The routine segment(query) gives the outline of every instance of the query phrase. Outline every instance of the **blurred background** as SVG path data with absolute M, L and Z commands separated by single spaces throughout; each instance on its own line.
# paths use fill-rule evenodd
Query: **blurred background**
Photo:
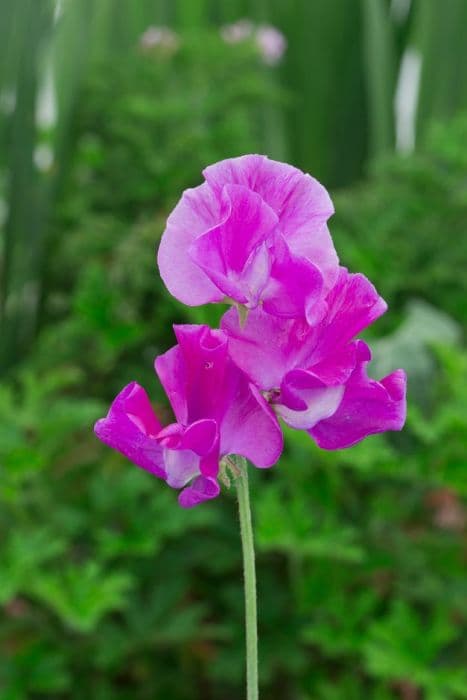
M 467 698 L 466 572 L 467 353 L 463 341 L 466 324 L 467 204 L 467 4 L 466 0 L 95 0 L 0 0 L 0 700 L 46 699 L 149 700 L 237 700 L 243 696 L 243 602 L 240 547 L 234 493 L 191 511 L 179 510 L 174 492 L 97 442 L 91 429 L 122 385 L 134 379 L 146 386 L 162 419 L 169 420 L 168 408 L 152 369 L 153 357 L 173 345 L 172 322 L 217 322 L 215 309 L 185 309 L 169 297 L 156 272 L 155 250 L 167 216 L 184 188 L 201 183 L 201 169 L 213 161 L 251 151 L 288 161 L 315 175 L 331 190 L 337 211 L 330 225 L 343 264 L 370 277 L 389 304 L 389 313 L 371 329 L 375 377 L 404 366 L 409 373 L 409 417 L 403 433 L 372 437 L 352 449 L 335 453 L 321 452 L 306 435 L 288 433 L 282 463 L 265 474 L 251 470 L 258 557 L 262 696 L 271 700 L 454 700 Z

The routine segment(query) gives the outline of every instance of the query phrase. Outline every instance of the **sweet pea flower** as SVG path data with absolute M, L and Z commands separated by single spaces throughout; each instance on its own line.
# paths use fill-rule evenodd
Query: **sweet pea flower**
M 287 47 L 287 42 L 283 34 L 275 27 L 271 25 L 260 25 L 257 30 L 255 37 L 256 43 L 259 49 L 262 58 L 265 64 L 272 66 L 277 65 L 280 61 Z
M 366 368 L 371 356 L 368 346 L 361 340 L 352 340 L 356 335 L 386 311 L 386 304 L 369 281 L 362 274 L 349 274 L 345 268 L 340 268 L 339 277 L 325 299 L 327 314 L 318 322 L 311 325 L 304 319 L 281 319 L 266 313 L 260 308 L 250 312 L 244 325 L 240 321 L 237 309 L 232 309 L 224 315 L 221 325 L 230 338 L 230 352 L 235 362 L 269 399 L 276 412 L 290 427 L 307 430 L 321 448 L 332 450 L 351 446 L 368 435 L 389 430 L 400 430 L 404 424 L 406 407 L 405 398 L 406 378 L 403 370 L 398 370 L 378 382 L 366 376 Z
M 241 19 L 236 22 L 222 26 L 220 32 L 222 38 L 226 43 L 235 44 L 245 41 L 252 36 L 254 27 L 253 23 L 247 19 Z
M 155 360 L 155 369 L 172 405 L 176 421 L 164 428 L 154 413 L 145 390 L 135 382 L 125 387 L 114 400 L 107 416 L 96 423 L 94 431 L 101 441 L 120 452 L 136 465 L 164 480 L 173 488 L 182 489 L 178 500 L 182 507 L 189 508 L 218 495 L 220 490 L 218 482 L 219 464 L 223 457 L 232 454 L 242 455 L 258 467 L 270 467 L 277 461 L 282 451 L 283 441 L 282 433 L 276 417 L 259 391 L 233 362 L 229 354 L 229 342 L 225 332 L 204 326 L 174 326 L 178 344 Z
M 178 49 L 180 42 L 178 35 L 169 28 L 164 26 L 149 26 L 140 37 L 139 42 L 139 47 L 145 51 L 150 51 L 158 48 L 169 53 L 173 53 Z
M 158 252 L 158 263 L 162 279 L 173 296 L 189 306 L 228 301 L 253 309 L 261 306 L 265 312 L 283 318 L 305 317 L 311 324 L 323 314 L 322 298 L 335 284 L 339 272 L 338 259 L 326 223 L 334 210 L 329 194 L 318 181 L 294 167 L 256 154 L 221 161 L 203 170 L 205 182 L 196 188 L 187 190 L 168 219 Z

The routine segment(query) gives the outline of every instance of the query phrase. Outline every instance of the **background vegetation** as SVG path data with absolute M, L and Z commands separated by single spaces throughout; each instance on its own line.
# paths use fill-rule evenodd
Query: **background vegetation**
M 371 437 L 357 447 L 337 453 L 323 453 L 305 436 L 290 432 L 281 464 L 267 473 L 252 473 L 260 590 L 261 679 L 263 696 L 272 700 L 455 700 L 467 698 L 466 584 L 465 563 L 467 428 L 467 354 L 462 340 L 467 321 L 464 280 L 467 258 L 467 71 L 465 33 L 467 6 L 463 0 L 392 2 L 381 0 L 150 0 L 0 0 L 0 369 L 0 699 L 236 700 L 243 695 L 243 609 L 240 548 L 233 493 L 226 492 L 218 501 L 186 513 L 176 507 L 174 493 L 97 442 L 90 428 L 123 384 L 134 378 L 148 387 L 162 419 L 170 414 L 152 369 L 153 357 L 173 344 L 171 322 L 216 320 L 212 308 L 188 311 L 169 298 L 156 273 L 154 251 L 167 215 L 184 188 L 198 184 L 204 164 L 253 150 L 288 160 L 319 177 L 333 192 L 337 211 L 331 227 L 343 263 L 370 276 L 390 305 L 390 312 L 373 331 L 375 376 L 403 365 L 409 372 L 409 419 L 403 434 Z M 278 26 L 289 45 L 280 65 L 266 67 L 253 39 L 231 45 L 222 40 L 218 27 L 244 17 Z M 151 25 L 163 24 L 178 32 L 175 45 L 145 47 L 140 35 Z

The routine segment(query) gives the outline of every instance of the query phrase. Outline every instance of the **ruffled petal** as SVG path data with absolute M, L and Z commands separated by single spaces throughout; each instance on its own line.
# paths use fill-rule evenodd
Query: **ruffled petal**
M 371 357 L 369 349 L 363 341 L 359 341 L 358 365 L 346 385 L 342 400 L 336 412 L 330 418 L 321 421 L 309 431 L 320 447 L 331 450 L 349 447 L 371 434 L 392 430 L 400 430 L 404 425 L 406 414 L 406 376 L 404 370 L 397 370 L 378 382 L 368 377 L 366 373 L 366 367 Z
M 258 193 L 262 198 L 279 216 L 282 230 L 286 232 L 298 229 L 310 223 L 310 219 L 325 221 L 334 213 L 334 208 L 328 192 L 318 181 L 291 165 L 270 159 L 263 155 L 252 154 L 224 160 L 207 167 L 203 172 L 204 177 L 215 192 L 219 193 L 227 183 L 241 185 Z
M 218 224 L 221 219 L 221 201 L 214 194 L 208 184 L 204 183 L 198 187 L 185 191 L 181 199 L 167 220 L 167 225 L 160 242 L 157 258 L 158 265 L 161 276 L 167 288 L 172 295 L 188 306 L 195 306 L 211 302 L 221 301 L 224 295 L 199 266 L 188 256 L 188 251 L 196 238 Z
M 283 319 L 259 309 L 251 310 L 244 325 L 240 323 L 237 310 L 231 309 L 222 317 L 221 326 L 229 337 L 230 353 L 237 364 L 262 391 L 278 388 L 287 372 L 295 368 L 311 370 L 327 383 L 341 383 L 346 380 L 355 363 L 355 346 L 350 341 L 358 333 L 379 317 L 387 309 L 386 304 L 369 281 L 362 274 L 350 275 L 345 268 L 341 268 L 338 281 L 326 298 L 322 306 L 322 298 L 318 297 L 315 307 L 311 306 L 310 314 L 315 314 L 321 320 L 311 323 L 304 319 Z
M 225 160 L 207 167 L 203 172 L 206 180 L 218 195 L 226 184 L 233 183 L 245 186 L 258 193 L 262 198 L 278 215 L 280 228 L 292 253 L 298 257 L 303 257 L 312 262 L 318 267 L 323 277 L 325 288 L 330 289 L 336 281 L 338 273 L 338 258 L 326 222 L 335 211 L 328 192 L 317 180 L 290 165 L 269 159 L 261 155 L 248 155 Z
M 379 295 L 369 280 L 362 274 L 350 274 L 346 268 L 341 267 L 339 271 L 339 277 L 335 285 L 326 298 L 327 309 L 326 314 L 317 331 L 316 346 L 314 357 L 314 363 L 334 352 L 336 347 L 343 346 L 382 315 L 387 310 L 387 304 Z
M 162 449 L 155 439 L 162 427 L 154 413 L 145 390 L 134 381 L 123 389 L 114 400 L 106 417 L 97 421 L 94 430 L 98 438 L 107 445 L 120 452 L 136 465 L 150 472 L 160 478 L 165 478 L 166 474 L 164 464 Z
M 279 219 L 272 209 L 263 201 L 259 195 L 242 186 L 236 185 L 225 185 L 221 193 L 223 209 L 225 214 L 221 222 L 216 226 L 197 238 L 192 244 L 188 252 L 193 261 L 200 267 L 224 295 L 242 303 L 256 304 L 268 278 L 269 270 L 267 248 L 263 244 L 270 236 Z

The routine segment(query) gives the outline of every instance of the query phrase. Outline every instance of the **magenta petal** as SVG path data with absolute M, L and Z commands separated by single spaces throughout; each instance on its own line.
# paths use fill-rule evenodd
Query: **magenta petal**
M 387 308 L 385 301 L 380 297 L 375 288 L 363 274 L 350 274 L 343 266 L 339 271 L 339 277 L 335 285 L 326 298 L 328 309 L 325 318 L 320 326 L 315 359 L 327 357 L 338 345 L 342 346 L 349 341 L 383 314 Z
M 216 301 L 221 301 L 224 295 L 189 256 L 188 251 L 196 238 L 218 224 L 221 219 L 221 201 L 214 194 L 208 184 L 204 183 L 197 188 L 186 190 L 181 199 L 168 219 L 166 228 L 160 243 L 157 259 L 161 276 L 170 293 L 189 307 Z
M 226 185 L 222 192 L 222 201 L 225 212 L 225 219 L 215 227 L 197 239 L 193 246 L 194 250 L 203 249 L 201 244 L 214 234 L 220 231 L 221 235 L 215 242 L 219 247 L 219 253 L 228 268 L 235 272 L 240 273 L 251 253 L 259 244 L 266 240 L 278 223 L 278 217 L 274 212 L 262 199 L 258 194 L 244 187 L 237 185 Z M 204 264 L 203 257 L 199 254 L 200 260 L 199 264 Z M 206 253 L 210 252 L 208 247 Z
M 368 377 L 366 373 L 366 366 L 371 356 L 368 348 L 363 341 L 359 341 L 359 363 L 346 385 L 343 398 L 336 412 L 328 420 L 323 420 L 310 430 L 310 434 L 323 449 L 332 450 L 348 447 L 358 442 L 368 435 L 389 430 L 400 430 L 404 425 L 406 413 L 406 376 L 403 370 L 398 370 L 378 382 Z
M 188 424 L 188 410 L 186 393 L 185 389 L 186 383 L 186 368 L 183 360 L 183 356 L 178 346 L 174 346 L 166 352 L 155 359 L 154 367 L 161 383 L 171 403 L 177 421 L 184 424 Z
M 226 296 L 253 309 L 264 299 L 262 293 L 271 278 L 271 287 L 265 298 L 270 312 L 289 317 L 300 314 L 313 321 L 317 319 L 316 311 L 323 307 L 316 303 L 317 280 L 321 289 L 330 290 L 338 275 L 338 259 L 325 222 L 334 211 L 327 191 L 315 180 L 294 167 L 255 154 L 223 161 L 207 168 L 204 172 L 206 183 L 192 190 L 187 190 L 169 218 L 159 247 L 158 260 L 161 275 L 170 292 L 188 306 L 220 301 Z M 283 236 L 283 246 L 290 260 L 285 260 L 276 236 Z
M 269 159 L 265 156 L 253 154 L 224 160 L 205 168 L 203 175 L 215 192 L 220 192 L 226 184 L 238 184 L 257 192 L 280 218 L 281 228 L 285 231 L 300 229 L 305 226 L 310 226 L 310 221 L 326 221 L 335 211 L 328 193 L 320 183 L 309 175 L 288 164 Z
M 279 458 L 283 448 L 283 437 L 281 429 L 276 417 L 258 390 L 242 376 L 235 396 L 223 419 L 221 433 L 221 454 L 238 454 L 249 460 L 257 467 L 269 467 L 276 463 Z
M 346 383 L 351 374 L 356 366 L 358 350 L 358 341 L 354 341 L 342 346 L 338 346 L 321 361 L 313 364 L 312 370 L 314 375 L 318 377 L 327 385 L 336 385 Z
M 345 382 L 355 366 L 355 344 L 350 342 L 353 337 L 380 316 L 386 310 L 386 305 L 373 286 L 363 275 L 350 275 L 345 268 L 340 268 L 338 281 L 325 300 L 327 310 L 323 318 L 310 324 L 304 319 L 282 319 L 257 309 L 250 312 L 244 325 L 240 325 L 237 310 L 229 310 L 221 321 L 222 328 L 229 336 L 230 353 L 238 366 L 263 390 L 278 388 L 287 372 L 295 368 L 311 370 L 327 384 L 335 384 Z M 314 306 L 310 305 L 310 312 L 319 318 L 324 310 L 319 298 Z
M 219 196 L 226 184 L 235 184 L 243 186 L 256 191 L 256 183 L 260 177 L 266 157 L 261 155 L 252 154 L 223 160 L 209 166 L 203 170 L 203 175 L 214 192 Z
M 179 344 L 155 360 L 156 371 L 173 407 L 178 421 L 187 424 L 206 418 L 217 418 L 222 411 L 226 398 L 222 395 L 228 361 L 227 337 L 221 330 L 212 330 L 206 326 L 187 325 L 173 327 Z
M 182 442 L 183 448 L 191 450 L 200 456 L 204 457 L 212 451 L 218 439 L 218 431 L 216 421 L 209 419 L 203 419 L 189 425 L 185 430 Z
M 245 324 L 241 327 L 237 309 L 231 309 L 222 317 L 221 326 L 229 337 L 229 351 L 234 361 L 261 390 L 270 390 L 279 387 L 286 372 L 297 366 L 307 367 L 309 363 L 310 348 L 314 349 L 315 331 L 304 320 L 283 319 L 264 312 L 259 308 L 249 312 Z
M 277 225 L 278 217 L 260 196 L 244 187 L 236 185 L 226 185 L 222 191 L 222 201 L 226 214 L 219 224 L 196 239 L 188 250 L 192 259 L 225 295 L 241 303 L 257 299 L 267 280 L 269 270 L 268 259 L 263 261 L 265 248 L 260 245 L 266 240 Z M 259 253 L 262 263 L 253 264 Z M 252 271 L 258 274 L 253 276 Z
M 330 289 L 336 281 L 338 273 L 338 258 L 326 222 L 334 212 L 334 207 L 327 191 L 318 181 L 294 167 L 259 155 L 247 155 L 242 157 L 225 160 L 210 166 L 203 171 L 206 180 L 218 196 L 226 184 L 233 183 L 247 187 L 260 195 L 263 199 L 278 215 L 280 228 L 286 238 L 288 247 L 295 256 L 306 259 L 317 266 L 323 277 L 325 289 Z
M 313 319 L 313 310 L 319 303 L 323 287 L 323 279 L 319 270 L 314 264 L 303 258 L 298 258 L 291 254 L 282 236 L 278 234 L 275 238 L 274 251 L 274 260 L 271 270 L 271 275 L 269 283 L 263 293 L 263 307 L 266 312 L 275 315 L 288 318 L 298 318 L 310 315 L 309 321 Z
M 216 421 L 209 419 L 202 419 L 191 424 L 185 428 L 178 424 L 172 424 L 161 430 L 157 436 L 158 442 L 165 448 L 175 450 L 191 450 L 200 457 L 204 457 L 210 453 L 214 448 L 218 439 L 218 433 Z
M 179 495 L 178 500 L 180 505 L 184 508 L 191 508 L 207 500 L 213 499 L 219 495 L 220 491 L 219 485 L 215 479 L 207 478 L 203 476 L 196 477 L 189 487 L 185 488 Z
M 344 391 L 343 385 L 327 386 L 324 382 L 311 372 L 303 370 L 294 370 L 287 374 L 282 385 L 280 397 L 275 407 L 276 412 L 287 424 L 296 429 L 310 429 L 320 421 L 333 415 L 341 402 Z
M 333 287 L 338 277 L 338 270 L 339 260 L 328 228 L 320 216 L 311 217 L 301 225 L 296 225 L 287 236 L 287 243 L 291 252 L 296 256 L 304 258 L 314 263 L 322 275 L 324 288 L 327 292 Z
M 219 469 L 219 438 L 218 425 L 216 421 L 211 419 L 202 419 L 191 424 L 186 428 L 181 428 L 181 434 L 177 445 L 173 444 L 172 449 L 192 452 L 202 458 L 196 462 L 198 471 L 205 476 L 217 476 Z M 164 430 L 158 436 L 159 441 Z
M 117 396 L 110 407 L 107 417 L 97 421 L 94 428 L 96 436 L 104 443 L 120 452 L 136 465 L 161 478 L 165 478 L 165 471 L 162 450 L 155 438 L 161 429 L 161 425 L 154 413 L 147 395 L 143 388 L 134 382 L 125 387 Z

